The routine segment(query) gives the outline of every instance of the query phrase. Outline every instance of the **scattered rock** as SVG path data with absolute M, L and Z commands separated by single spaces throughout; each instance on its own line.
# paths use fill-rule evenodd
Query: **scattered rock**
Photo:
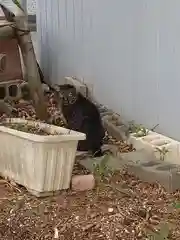
M 93 189 L 95 186 L 95 179 L 93 175 L 91 174 L 87 175 L 83 175 L 73 176 L 72 179 L 72 190 L 77 191 L 85 191 Z
M 3 101 L 0 101 L 0 114 L 6 114 L 7 116 L 11 116 L 12 115 L 13 107 Z
M 108 208 L 108 212 L 111 213 L 115 210 L 112 208 Z
M 50 87 L 46 84 L 43 83 L 42 86 L 43 92 L 46 93 L 50 92 Z
M 24 82 L 26 83 L 22 83 L 20 86 L 22 97 L 22 99 L 26 100 L 30 100 L 31 98 L 30 89 L 28 83 Z

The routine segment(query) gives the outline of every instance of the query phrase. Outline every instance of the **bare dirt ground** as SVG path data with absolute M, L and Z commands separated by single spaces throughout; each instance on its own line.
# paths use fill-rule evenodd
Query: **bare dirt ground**
M 102 184 L 97 192 L 97 188 L 92 191 L 82 192 L 63 191 L 59 196 L 38 199 L 28 194 L 24 188 L 7 182 L 3 178 L 0 182 L 0 239 L 7 240 L 25 240 L 36 239 L 34 240 L 47 239 L 51 240 L 54 239 L 81 239 L 104 240 L 109 239 L 113 240 L 157 239 L 147 237 L 149 231 L 156 231 L 160 222 L 168 222 L 170 229 L 168 238 L 156 238 L 159 239 L 172 239 L 176 240 L 180 239 L 180 233 L 179 216 L 180 210 L 172 205 L 180 200 L 180 191 L 173 194 L 168 194 L 159 185 L 150 185 L 142 182 L 129 175 L 125 172 L 121 173 L 117 173 L 113 176 L 108 185 Z M 88 172 L 82 169 L 77 163 L 74 169 L 74 174 Z

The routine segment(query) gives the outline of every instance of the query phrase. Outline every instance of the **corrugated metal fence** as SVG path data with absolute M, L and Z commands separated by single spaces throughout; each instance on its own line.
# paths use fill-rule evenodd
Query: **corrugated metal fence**
M 179 106 L 180 98 L 180 0 L 175 0 L 171 1 L 167 0 L 138 0 L 134 1 L 130 0 L 93 0 L 89 1 L 85 0 L 38 0 L 37 12 L 39 40 L 41 44 L 41 63 L 45 74 L 47 78 L 56 83 L 60 83 L 65 75 L 73 75 L 84 78 L 86 82 L 93 83 L 96 97 L 103 103 L 120 113 L 130 120 L 134 120 L 148 127 L 152 127 L 157 124 L 160 124 L 158 131 L 180 140 L 180 129 L 179 125 L 180 117 L 180 110 Z
M 27 7 L 27 10 L 28 14 L 32 15 L 36 14 L 36 0 L 20 0 L 20 2 L 24 8 Z M 5 4 L 7 7 L 11 7 L 13 4 L 12 5 L 12 0 L 0 0 L 0 2 Z M 2 14 L 2 12 L 0 8 L 0 17 Z

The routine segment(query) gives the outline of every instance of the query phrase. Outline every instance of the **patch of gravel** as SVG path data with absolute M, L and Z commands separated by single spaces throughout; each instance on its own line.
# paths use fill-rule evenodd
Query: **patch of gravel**
M 152 185 L 144 183 L 124 172 L 115 174 L 108 185 L 102 184 L 98 190 L 77 193 L 70 190 L 61 192 L 60 196 L 38 199 L 30 195 L 22 188 L 18 188 L 5 182 L 0 183 L 5 188 L 7 193 L 5 199 L 0 198 L 0 238 L 4 240 L 35 239 L 46 239 L 50 240 L 55 239 L 79 239 L 116 240 L 149 239 L 147 236 L 148 231 L 156 231 L 160 222 L 167 222 L 171 228 L 169 235 L 169 239 L 175 240 L 180 239 L 179 210 L 172 207 L 174 202 L 180 201 L 180 192 L 169 194 L 165 192 L 163 188 L 156 184 Z

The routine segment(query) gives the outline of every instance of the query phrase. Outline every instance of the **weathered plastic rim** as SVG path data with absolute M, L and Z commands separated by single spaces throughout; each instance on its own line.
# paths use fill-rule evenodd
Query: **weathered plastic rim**
M 43 129 L 48 129 L 49 132 L 54 131 L 61 134 L 62 135 L 51 135 L 45 136 L 29 133 L 24 132 L 9 128 L 10 127 L 0 126 L 0 132 L 9 133 L 7 134 L 13 135 L 18 137 L 36 142 L 40 142 L 41 143 L 45 142 L 52 143 L 62 142 L 69 141 L 73 140 L 72 141 L 76 140 L 77 141 L 86 139 L 86 135 L 83 133 L 82 133 L 65 128 L 40 122 L 38 121 L 31 121 L 19 118 L 6 118 L 4 121 L 4 122 L 9 123 L 14 123 L 27 124 L 33 126 L 39 126 Z

